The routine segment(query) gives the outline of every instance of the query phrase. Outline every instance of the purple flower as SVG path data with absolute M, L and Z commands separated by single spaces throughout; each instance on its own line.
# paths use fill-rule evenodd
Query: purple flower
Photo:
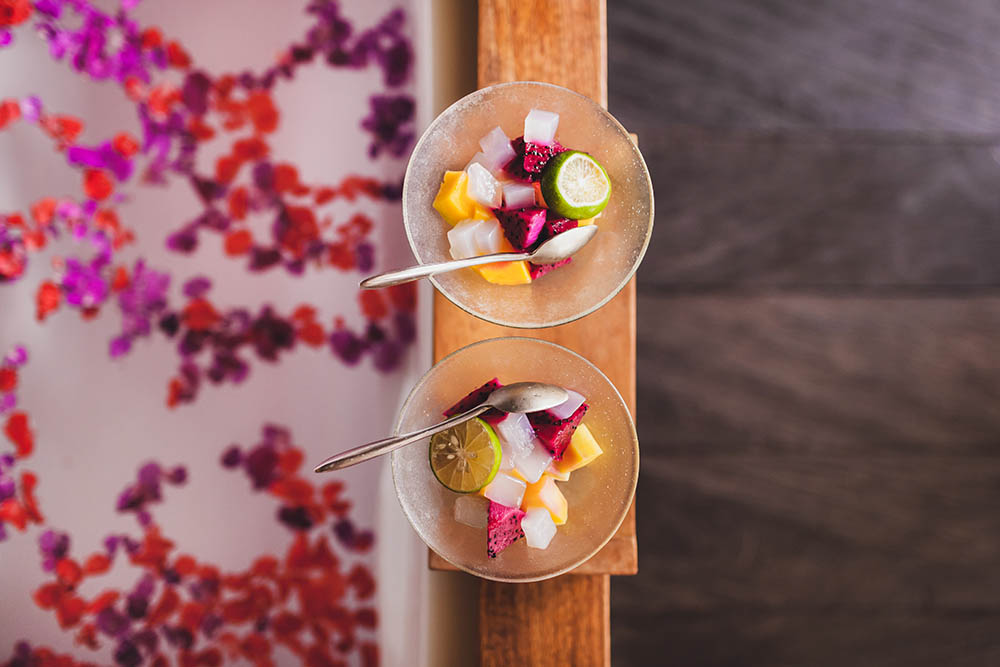
M 254 490 L 268 488 L 274 479 L 278 462 L 278 456 L 274 447 L 269 443 L 264 443 L 254 448 L 246 457 L 244 463 L 245 471 L 252 481 Z
M 196 71 L 188 74 L 183 85 L 181 95 L 184 105 L 193 113 L 199 115 L 204 114 L 208 108 L 208 95 L 211 85 L 211 80 L 204 72 Z
M 13 35 L 11 31 L 3 28 L 0 32 L 0 47 L 5 47 L 12 43 L 13 39 Z
M 74 258 L 69 258 L 66 263 L 66 272 L 62 280 L 62 285 L 67 303 L 86 308 L 101 305 L 108 295 L 108 285 L 98 269 L 92 266 L 84 265 Z
M 313 527 L 314 523 L 306 508 L 301 506 L 295 507 L 281 507 L 278 512 L 278 519 L 291 529 L 301 531 L 307 531 Z
M 373 269 L 374 263 L 374 247 L 369 243 L 363 241 L 356 246 L 355 251 L 356 264 L 359 271 L 363 273 L 368 273 Z
M 373 140 L 369 147 L 369 155 L 374 158 L 384 149 L 396 157 L 401 157 L 406 153 L 415 135 L 412 127 L 415 106 L 412 98 L 406 95 L 375 95 L 370 98 L 371 111 L 368 116 L 362 120 L 361 127 L 373 135 Z
M 353 365 L 357 364 L 366 347 L 365 343 L 352 332 L 345 329 L 341 329 L 332 333 L 330 339 L 331 346 L 335 355 L 348 365 Z
M 183 287 L 183 293 L 188 297 L 193 299 L 202 297 L 211 287 L 211 282 L 207 277 L 201 276 L 197 276 L 187 281 Z
M 387 340 L 376 346 L 373 357 L 375 368 L 381 372 L 388 372 L 396 369 L 399 365 L 401 357 L 401 351 L 399 345 L 393 341 Z
M 24 365 L 28 360 L 28 354 L 26 348 L 23 346 L 15 346 L 5 357 L 4 361 L 8 364 L 12 365 L 16 367 Z
M 222 466 L 226 468 L 234 468 L 240 465 L 242 461 L 242 454 L 239 445 L 231 445 L 223 454 L 221 461 Z

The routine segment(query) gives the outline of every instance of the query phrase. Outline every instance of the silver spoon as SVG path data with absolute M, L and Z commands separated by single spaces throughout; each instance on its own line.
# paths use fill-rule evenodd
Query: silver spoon
M 419 265 L 401 270 L 389 272 L 367 278 L 360 283 L 361 288 L 371 289 L 387 287 L 409 282 L 438 273 L 497 262 L 527 260 L 536 264 L 553 264 L 573 255 L 588 243 L 597 232 L 597 225 L 588 225 L 583 227 L 577 227 L 558 234 L 545 242 L 532 252 L 498 253 L 436 263 Z
M 313 470 L 318 473 L 342 469 L 390 452 L 478 416 L 493 408 L 506 412 L 532 412 L 544 410 L 554 407 L 568 400 L 569 396 L 565 389 L 557 386 L 532 382 L 520 382 L 503 386 L 493 391 L 485 402 L 470 410 L 435 424 L 410 433 L 375 441 L 330 457 Z

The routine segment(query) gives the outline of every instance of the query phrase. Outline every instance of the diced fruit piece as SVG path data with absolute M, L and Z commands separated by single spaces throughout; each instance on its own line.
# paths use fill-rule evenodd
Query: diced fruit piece
M 476 495 L 461 495 L 456 497 L 454 505 L 453 514 L 456 521 L 474 528 L 484 528 L 487 524 L 487 519 L 489 502 L 481 497 Z
M 501 459 L 501 449 L 499 440 L 490 425 L 480 419 L 472 419 L 433 435 L 430 440 L 429 455 L 431 469 L 438 481 L 447 488 L 458 493 L 472 493 L 480 490 L 492 482 L 498 473 Z
M 568 257 L 553 264 L 543 265 L 529 263 L 528 269 L 531 280 L 534 281 L 556 269 L 566 265 L 572 261 L 572 257 Z
M 442 184 L 434 201 L 433 206 L 449 224 L 453 225 L 472 216 L 472 209 L 474 202 L 468 197 L 466 192 L 468 181 L 468 175 L 463 171 L 447 171 L 444 175 Z
M 469 220 L 465 220 L 455 225 L 452 229 L 448 231 L 447 236 L 450 246 L 450 253 L 453 259 L 462 259 L 479 255 L 476 244 L 476 231 L 481 221 Z
M 545 508 L 535 508 L 527 512 L 521 521 L 521 526 L 528 547 L 539 549 L 546 549 L 557 532 L 557 527 L 550 514 Z
M 514 469 L 514 465 L 513 456 L 505 442 L 501 438 L 501 449 L 502 453 L 501 462 L 499 470 L 503 472 L 513 473 Z
M 500 262 L 474 267 L 484 279 L 492 283 L 500 285 L 516 285 L 527 284 L 531 282 L 531 276 L 528 268 L 529 264 L 525 259 L 511 262 Z M 500 238 L 501 242 L 499 252 L 512 252 L 516 250 L 504 236 Z
M 567 389 L 569 397 L 565 402 L 548 410 L 551 415 L 557 419 L 566 419 L 574 414 L 581 405 L 585 402 L 585 398 L 577 392 Z
M 564 472 L 559 470 L 557 467 L 561 462 L 556 462 L 554 461 L 545 472 L 546 475 L 553 478 L 554 480 L 562 482 L 569 481 L 571 473 L 568 471 Z M 564 462 L 568 456 L 564 454 Z M 501 470 L 503 470 L 503 463 L 501 463 Z
M 526 182 L 537 181 L 547 162 L 554 156 L 566 150 L 559 142 L 553 141 L 551 145 L 544 145 L 525 142 L 523 136 L 512 141 L 512 146 L 515 152 L 515 157 L 504 168 L 505 173 L 519 181 Z
M 471 219 L 476 220 L 487 220 L 494 219 L 495 217 L 491 208 L 483 206 L 477 203 L 474 203 Z
M 594 158 L 585 153 L 577 151 L 565 151 L 549 160 L 541 176 L 541 190 L 549 209 L 561 216 L 577 220 L 594 217 L 606 207 L 611 195 L 611 183 L 606 171 Z
M 553 467 L 561 473 L 566 474 L 584 467 L 604 453 L 589 429 L 585 424 L 581 424 L 574 433 L 562 459 L 554 463 Z
M 487 553 L 490 558 L 496 558 L 500 553 L 514 542 L 525 535 L 521 527 L 521 521 L 526 513 L 516 507 L 507 506 L 491 501 L 489 508 L 487 526 Z
M 492 172 L 499 172 L 515 155 L 510 140 L 499 126 L 498 126 L 480 140 L 480 144 L 484 158 L 483 164 Z
M 532 280 L 528 262 L 521 260 L 510 262 L 502 262 L 481 266 L 475 268 L 485 280 L 494 284 L 507 286 L 529 284 Z
M 491 254 L 501 252 L 505 239 L 502 228 L 497 220 L 492 219 L 477 221 L 477 226 L 474 237 L 478 255 Z
M 468 411 L 484 402 L 493 391 L 503 386 L 495 377 L 471 392 L 449 408 L 443 412 L 443 416 L 450 417 Z M 504 420 L 508 414 L 494 409 L 492 409 L 482 415 L 481 418 L 488 423 L 495 425 Z
M 536 206 L 535 188 L 531 185 L 519 183 L 505 183 L 502 188 L 503 192 L 504 206 L 509 209 L 531 208 Z
M 483 495 L 490 500 L 496 503 L 510 507 L 520 507 L 523 499 L 526 487 L 525 481 L 516 478 L 507 473 L 499 472 L 492 481 L 483 491 Z
M 561 460 L 564 452 L 570 443 L 573 433 L 577 428 L 589 406 L 584 402 L 570 417 L 561 420 L 557 419 L 547 412 L 540 412 L 528 413 L 529 418 L 542 445 L 547 448 L 555 460 Z
M 554 141 L 559 121 L 559 115 L 553 112 L 537 109 L 531 109 L 525 118 L 523 139 L 527 142 L 545 145 L 549 145 Z
M 515 469 L 526 482 L 531 483 L 538 482 L 544 472 L 553 463 L 553 458 L 549 451 L 544 447 L 535 438 L 532 448 L 525 454 L 514 454 Z
M 541 185 L 536 181 L 531 183 L 532 186 L 535 192 L 535 206 L 547 208 L 547 204 L 545 203 L 544 198 L 541 192 Z
M 544 241 L 558 234 L 578 226 L 578 221 L 566 218 L 562 218 L 549 211 L 547 214 L 547 219 L 538 239 Z
M 548 510 L 555 524 L 560 525 L 565 524 L 568 518 L 568 502 L 552 478 L 544 474 L 538 482 L 528 485 L 524 494 L 521 507 L 528 511 L 537 508 L 543 508 Z
M 489 168 L 486 163 L 486 159 L 485 155 L 481 152 L 476 152 L 464 168 L 464 171 L 467 173 L 470 167 L 474 164 L 479 164 L 485 167 L 489 170 Z
M 579 226 L 586 226 L 594 224 L 596 218 L 596 217 L 587 218 L 577 221 Z
M 483 206 L 498 207 L 502 201 L 502 192 L 500 184 L 494 176 L 482 164 L 474 163 L 469 166 L 467 172 L 468 176 L 467 193 L 470 198 Z
M 536 438 L 533 427 L 526 414 L 522 413 L 508 413 L 507 418 L 497 425 L 497 433 L 513 456 L 522 457 L 530 453 L 535 443 Z
M 506 209 L 497 209 L 495 213 L 504 230 L 504 234 L 514 247 L 519 250 L 525 250 L 536 242 L 544 226 L 546 219 L 545 209 L 540 208 Z

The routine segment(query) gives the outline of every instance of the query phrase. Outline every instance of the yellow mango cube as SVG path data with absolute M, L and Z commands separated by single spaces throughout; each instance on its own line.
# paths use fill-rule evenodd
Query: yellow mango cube
M 471 217 L 474 220 L 488 220 L 494 218 L 494 215 L 492 210 L 476 202 L 473 202 L 473 211 Z
M 444 175 L 441 186 L 432 205 L 450 225 L 454 225 L 463 220 L 469 219 L 473 214 L 475 203 L 467 194 L 468 175 L 463 171 L 447 171 Z
M 544 474 L 551 476 L 554 480 L 562 482 L 569 481 L 570 477 L 570 472 L 559 471 L 555 466 L 555 462 L 553 462 L 545 472 Z
M 526 511 L 536 508 L 544 508 L 548 510 L 554 523 L 559 526 L 565 524 L 568 518 L 568 502 L 557 486 L 554 479 L 544 473 L 537 483 L 527 485 L 522 501 L 521 509 Z
M 578 226 L 583 227 L 581 226 L 586 226 L 594 224 L 595 218 L 588 218 L 586 219 L 582 219 L 578 221 Z
M 562 460 L 552 463 L 558 472 L 567 473 L 577 470 L 589 464 L 604 452 L 601 448 L 586 425 L 581 423 L 574 433 L 571 440 L 564 453 Z
M 486 280 L 497 285 L 518 285 L 531 283 L 531 278 L 527 261 L 522 260 L 511 262 L 500 262 L 481 266 L 473 268 Z M 501 244 L 500 252 L 515 252 L 514 248 L 505 237 Z

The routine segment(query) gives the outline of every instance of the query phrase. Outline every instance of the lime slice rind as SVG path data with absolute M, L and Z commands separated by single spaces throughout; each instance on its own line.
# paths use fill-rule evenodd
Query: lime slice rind
M 429 448 L 429 462 L 433 473 L 440 483 L 450 490 L 459 493 L 472 493 L 480 490 L 492 481 L 499 469 L 501 454 L 499 440 L 492 428 L 485 422 L 479 419 L 474 419 L 446 430 L 431 437 Z
M 578 220 L 594 217 L 604 209 L 610 199 L 611 183 L 606 171 L 591 155 L 577 151 L 566 151 L 551 158 L 543 171 L 541 182 L 542 195 L 548 207 L 561 216 Z

